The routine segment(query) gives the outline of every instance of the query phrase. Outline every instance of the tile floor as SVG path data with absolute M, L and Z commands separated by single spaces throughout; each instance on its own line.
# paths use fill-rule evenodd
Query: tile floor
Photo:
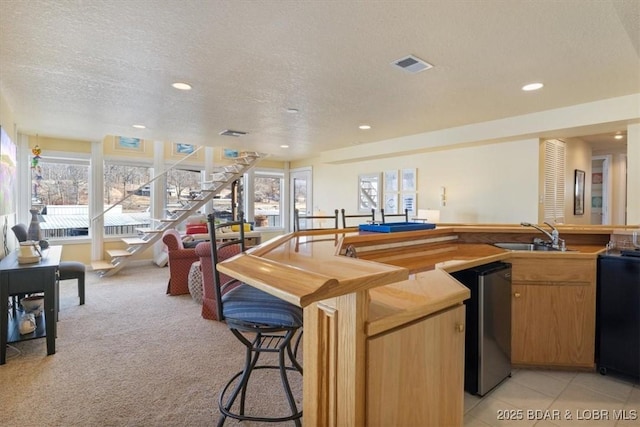
M 604 376 L 597 373 L 588 373 L 525 369 L 527 370 L 513 370 L 512 376 L 482 398 L 466 393 L 464 427 L 511 426 L 525 427 L 530 426 L 542 427 L 567 426 L 612 427 L 640 427 L 640 384 L 610 376 Z M 507 419 L 511 415 L 514 419 Z

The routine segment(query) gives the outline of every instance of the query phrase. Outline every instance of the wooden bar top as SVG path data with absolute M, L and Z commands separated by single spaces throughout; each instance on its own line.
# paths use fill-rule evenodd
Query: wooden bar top
M 502 236 L 522 236 L 521 241 L 530 241 L 530 236 L 541 236 L 536 230 L 518 225 L 457 225 L 439 227 L 433 230 L 392 233 L 358 233 L 356 229 L 331 230 L 292 233 L 277 237 L 242 254 L 221 263 L 219 267 L 222 272 L 304 308 L 314 302 L 362 290 L 369 290 L 370 303 L 366 334 L 370 336 L 460 303 L 469 297 L 469 290 L 447 273 L 495 261 L 507 261 L 511 258 L 562 258 L 566 260 L 595 257 L 605 249 L 599 242 L 606 241 L 615 228 L 603 227 L 566 227 L 560 234 L 576 236 L 575 243 L 567 242 L 568 251 L 512 251 L 499 248 L 488 242 L 475 242 L 493 234 L 498 234 L 494 241 L 505 241 Z M 354 247 L 358 258 L 343 256 L 346 246 Z
M 409 274 L 407 269 L 375 262 L 345 257 L 337 255 L 341 233 L 307 235 L 292 233 L 272 240 L 219 264 L 220 271 L 299 306 L 304 307 L 313 302 L 408 279 Z

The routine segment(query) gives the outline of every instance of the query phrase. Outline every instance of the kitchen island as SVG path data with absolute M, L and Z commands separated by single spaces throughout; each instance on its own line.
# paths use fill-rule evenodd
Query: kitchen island
M 220 271 L 304 308 L 304 354 L 303 401 L 305 426 L 463 425 L 464 315 L 463 301 L 469 297 L 469 290 L 450 276 L 451 272 L 499 260 L 510 262 L 521 260 L 523 265 L 514 269 L 514 276 L 519 270 L 524 285 L 577 286 L 583 306 L 589 312 L 595 290 L 595 259 L 610 239 L 613 229 L 585 227 L 560 230 L 569 252 L 532 252 L 510 251 L 495 247 L 490 243 L 509 241 L 529 242 L 539 235 L 536 231 L 513 225 L 449 225 L 430 230 L 393 233 L 360 233 L 355 229 L 297 232 L 278 237 L 220 264 Z M 554 365 L 587 368 L 593 365 L 593 349 L 583 342 L 593 340 L 590 319 L 594 314 L 587 314 L 587 322 L 574 341 L 578 342 L 578 357 L 573 347 L 560 355 L 542 353 L 541 359 L 520 362 L 524 365 L 545 365 L 545 356 Z M 531 274 L 530 263 L 546 264 L 551 261 L 570 269 L 557 281 Z M 587 266 L 587 272 L 573 276 Z M 575 270 L 569 266 L 577 262 Z

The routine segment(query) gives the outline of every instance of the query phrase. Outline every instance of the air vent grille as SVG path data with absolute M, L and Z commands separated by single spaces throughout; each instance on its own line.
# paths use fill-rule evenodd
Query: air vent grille
M 425 61 L 418 58 L 412 55 L 410 55 L 403 58 L 401 58 L 393 62 L 392 65 L 396 66 L 408 72 L 413 73 L 417 73 L 434 67 Z
M 226 136 L 239 137 L 247 134 L 247 132 L 238 131 L 232 130 L 225 130 L 219 133 L 221 134 L 218 135 Z

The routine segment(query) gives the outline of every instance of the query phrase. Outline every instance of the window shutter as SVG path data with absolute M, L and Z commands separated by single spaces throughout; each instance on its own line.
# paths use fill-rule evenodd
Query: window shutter
M 547 140 L 544 144 L 544 151 L 545 155 L 544 164 L 544 220 L 552 223 L 564 223 L 565 192 L 565 179 L 566 159 L 565 152 L 566 148 L 564 142 L 559 140 Z

